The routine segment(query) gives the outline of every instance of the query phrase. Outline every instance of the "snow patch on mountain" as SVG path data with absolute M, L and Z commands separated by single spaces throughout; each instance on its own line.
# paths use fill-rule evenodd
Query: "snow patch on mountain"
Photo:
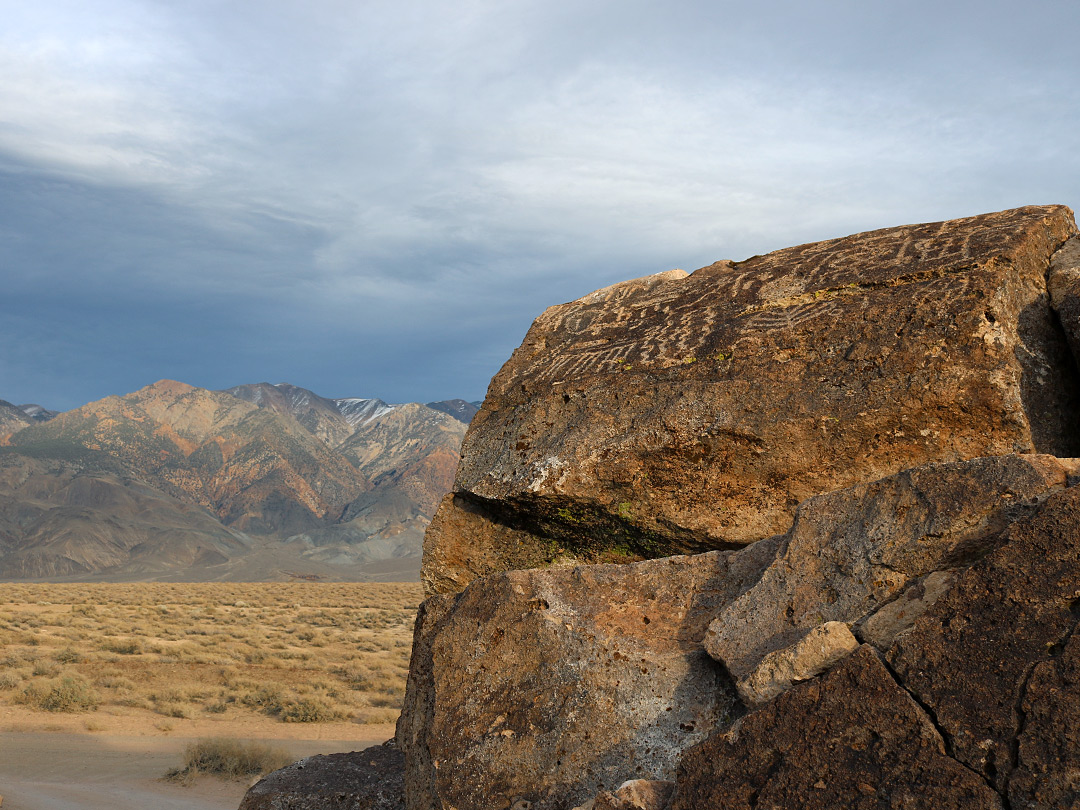
M 397 409 L 398 405 L 389 404 L 379 399 L 351 398 L 341 398 L 332 400 L 338 410 L 350 425 L 355 429 Z

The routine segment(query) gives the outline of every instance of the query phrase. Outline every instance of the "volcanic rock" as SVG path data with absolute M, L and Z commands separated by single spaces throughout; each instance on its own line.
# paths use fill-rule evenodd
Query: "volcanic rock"
M 881 808 L 951 810 L 1002 809 L 1000 797 L 977 775 L 947 755 L 946 746 L 928 716 L 895 681 L 870 646 L 863 646 L 823 677 L 799 685 L 688 751 L 680 765 L 672 810 L 778 808 L 805 810 L 877 810 Z
M 1052 771 L 1059 786 L 1075 781 L 1062 770 L 1079 752 L 1066 744 L 1074 732 L 1061 729 L 1061 724 L 1080 699 L 1072 668 L 1077 658 L 1069 645 L 1080 618 L 1080 488 L 1074 487 L 1053 494 L 1032 514 L 1008 527 L 1003 546 L 960 574 L 953 586 L 898 638 L 886 657 L 900 680 L 934 716 L 954 755 L 1005 793 L 1017 761 L 1017 741 L 1024 741 L 1026 756 L 1021 767 L 1027 773 L 1026 786 L 1014 789 L 1032 793 L 1038 773 Z M 1059 760 L 1047 756 L 1057 745 L 1068 749 Z M 1031 723 L 1023 706 L 1032 706 Z
M 743 700 L 760 703 L 784 687 L 784 674 L 797 659 L 809 673 L 816 666 L 805 657 L 813 649 L 830 658 L 818 645 L 800 647 L 798 656 L 775 658 L 775 653 L 796 644 L 826 623 L 843 622 L 853 625 L 892 600 L 912 581 L 939 569 L 953 567 L 992 548 L 1017 511 L 1065 487 L 1070 466 L 1053 457 L 1041 455 L 1013 455 L 923 466 L 874 482 L 811 498 L 800 506 L 792 530 L 783 537 L 777 557 L 753 587 L 719 611 L 706 636 L 705 647 L 737 679 Z M 875 625 L 879 638 L 885 625 Z
M 637 779 L 628 781 L 614 791 L 604 791 L 594 800 L 589 801 L 573 810 L 665 810 L 669 805 L 674 787 L 674 781 L 660 780 Z
M 1074 237 L 1068 241 L 1053 255 L 1048 280 L 1048 288 L 1052 302 L 1067 336 L 1075 359 L 1080 363 L 1080 237 Z
M 760 704 L 772 699 L 795 683 L 807 680 L 825 672 L 860 645 L 844 622 L 831 621 L 814 628 L 793 644 L 765 655 L 756 668 L 747 677 L 737 681 L 737 688 L 742 699 L 748 704 Z
M 1019 712 L 1023 725 L 1015 745 L 1017 762 L 1009 783 L 1009 796 L 1012 807 L 1071 807 L 1076 805 L 1080 790 L 1080 643 L 1074 630 L 1060 655 L 1037 664 L 1031 673 Z
M 776 545 L 765 541 L 740 554 L 722 551 L 622 565 L 601 565 L 502 573 L 474 582 L 458 595 L 441 595 L 427 599 L 418 616 L 406 701 L 398 728 L 398 743 L 407 756 L 406 788 L 409 808 L 451 807 L 500 810 L 527 801 L 534 810 L 572 807 L 636 777 L 672 778 L 679 753 L 740 711 L 727 675 L 705 654 L 700 642 L 710 619 L 758 577 Z
M 690 274 L 674 271 L 616 285 L 544 311 L 495 379 L 466 436 L 449 511 L 470 502 L 487 515 L 466 540 L 453 531 L 454 519 L 436 521 L 427 545 L 424 579 L 430 589 L 459 587 L 477 575 L 570 554 L 586 561 L 611 548 L 646 557 L 742 545 L 789 529 L 799 501 L 930 462 L 1015 453 L 1080 454 L 1080 384 L 1045 286 L 1050 256 L 1077 231 L 1067 207 L 1024 208 L 952 221 L 887 229 L 791 248 L 737 263 L 719 262 Z M 454 548 L 462 542 L 491 549 L 473 560 Z M 524 534 L 510 543 L 497 524 Z
M 401 753 L 390 745 L 370 747 L 360 752 L 311 756 L 269 774 L 249 789 L 238 810 L 404 810 L 403 791 L 403 758 Z

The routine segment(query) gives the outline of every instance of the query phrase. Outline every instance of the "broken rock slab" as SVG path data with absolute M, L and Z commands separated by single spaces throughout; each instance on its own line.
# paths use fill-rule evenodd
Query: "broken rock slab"
M 477 576 L 571 556 L 592 562 L 608 551 L 644 557 L 730 547 L 788 531 L 800 501 L 928 463 L 1013 453 L 1080 455 L 1080 382 L 1045 286 L 1051 255 L 1076 232 L 1071 211 L 1061 206 L 1041 206 L 937 223 L 890 228 L 782 250 L 737 263 L 719 262 L 689 274 L 674 272 L 620 284 L 545 311 L 495 378 L 466 436 L 452 498 L 445 500 L 426 537 L 423 576 L 429 592 L 457 590 Z
M 906 586 L 935 571 L 956 566 L 989 551 L 1012 520 L 1025 509 L 1066 486 L 1073 463 L 1042 455 L 1010 455 L 914 468 L 874 482 L 811 498 L 799 507 L 793 528 L 779 540 L 779 552 L 753 586 L 719 611 L 704 640 L 706 650 L 726 666 L 748 704 L 770 699 L 789 685 L 797 668 L 813 673 L 841 653 L 843 637 L 834 623 L 854 626 L 901 595 Z M 905 622 L 881 620 L 873 626 L 878 645 L 889 646 L 888 629 L 899 633 Z M 810 645 L 806 636 L 831 625 L 834 631 Z
M 575 808 L 572 810 L 667 810 L 674 790 L 674 781 L 637 779 L 627 781 L 616 790 L 603 792 L 597 798 Z
M 385 744 L 358 752 L 318 755 L 306 758 L 269 774 L 250 788 L 241 803 L 239 810 L 405 810 L 403 791 L 404 757 L 394 746 Z
M 878 810 L 883 807 L 904 810 L 1002 810 L 1001 798 L 977 775 L 947 755 L 944 743 L 928 716 L 895 681 L 871 647 L 864 645 L 822 677 L 800 684 L 689 750 L 680 764 L 672 810 L 776 808 Z
M 1067 762 L 1080 760 L 1075 734 L 1062 728 L 1080 701 L 1075 675 L 1076 651 L 1071 645 L 1080 617 L 1080 487 L 1054 493 L 1032 513 L 1007 528 L 1004 545 L 959 574 L 954 584 L 894 644 L 886 656 L 899 681 L 932 713 L 954 756 L 1003 792 L 1015 790 L 1031 795 L 1080 789 L 1075 776 L 1066 770 Z M 1036 802 L 1012 807 L 1073 806 L 1069 803 L 1047 805 Z M 1014 768 L 1020 781 L 1011 786 Z
M 845 623 L 834 621 L 815 627 L 791 646 L 768 653 L 753 671 L 745 678 L 737 682 L 738 692 L 745 703 L 753 705 L 767 702 L 788 689 L 794 684 L 817 676 L 826 671 L 857 648 L 859 644 Z
M 396 737 L 406 756 L 408 810 L 457 807 L 475 810 L 505 810 L 518 804 L 540 810 L 574 807 L 637 777 L 672 779 L 680 752 L 741 711 L 730 682 L 720 666 L 703 651 L 700 641 L 711 618 L 758 577 L 769 557 L 769 541 L 756 545 L 757 556 L 718 551 L 628 564 L 506 572 L 474 581 L 461 594 L 429 597 L 418 614 L 407 694 Z

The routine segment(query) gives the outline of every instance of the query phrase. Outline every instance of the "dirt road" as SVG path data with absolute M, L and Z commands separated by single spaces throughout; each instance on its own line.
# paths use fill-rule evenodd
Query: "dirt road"
M 161 781 L 162 773 L 180 764 L 182 751 L 192 738 L 37 732 L 0 732 L 0 794 L 3 798 L 2 810 L 211 810 L 236 810 L 248 783 L 222 781 L 212 777 L 201 777 L 193 786 L 185 787 Z M 374 736 L 369 740 L 276 740 L 297 759 L 314 754 L 356 750 L 381 743 L 388 736 L 385 729 L 372 729 Z

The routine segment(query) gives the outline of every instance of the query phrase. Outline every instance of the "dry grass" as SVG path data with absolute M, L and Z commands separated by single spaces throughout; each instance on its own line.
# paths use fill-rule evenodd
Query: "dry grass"
M 51 712 L 85 712 L 116 705 L 159 718 L 270 716 L 282 722 L 314 723 L 345 720 L 361 723 L 384 723 L 396 720 L 404 691 L 415 611 L 422 597 L 418 583 L 367 584 L 347 583 L 51 584 L 7 583 L 0 585 L 0 704 L 20 704 Z
M 285 749 L 258 743 L 243 742 L 228 738 L 201 739 L 187 746 L 184 755 L 184 762 L 181 767 L 168 771 L 164 779 L 190 785 L 199 775 L 208 774 L 228 779 L 239 779 L 255 776 L 263 776 L 293 762 L 294 758 Z

